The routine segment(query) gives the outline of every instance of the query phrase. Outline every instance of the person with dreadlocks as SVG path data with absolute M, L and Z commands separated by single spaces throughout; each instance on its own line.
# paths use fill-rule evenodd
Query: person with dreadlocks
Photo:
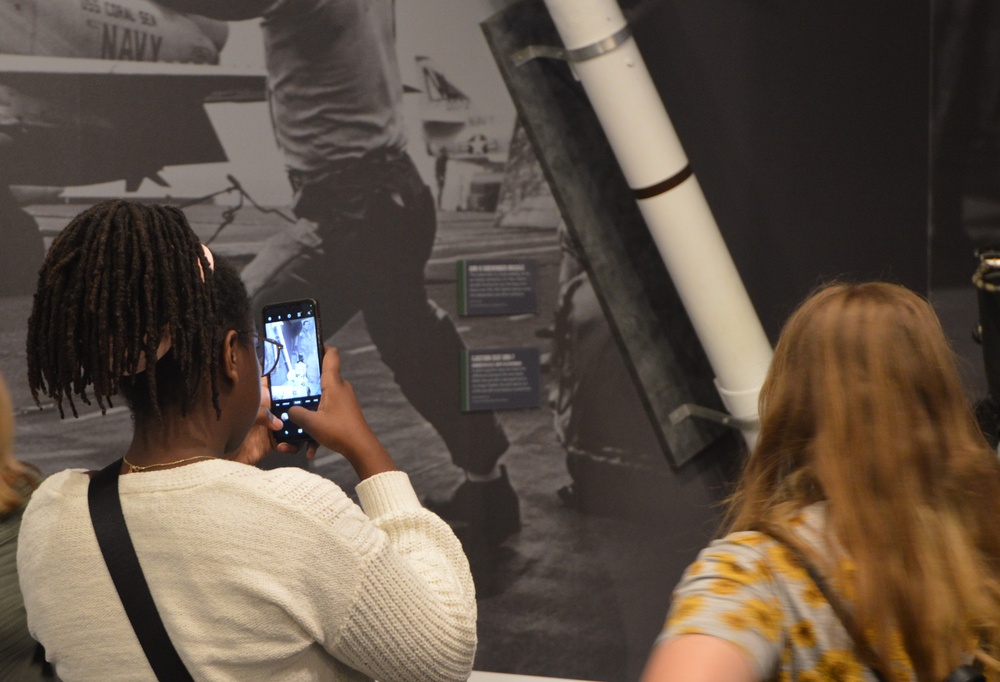
M 341 453 L 358 472 L 360 508 L 334 483 L 296 467 L 264 471 L 251 465 L 275 447 L 272 432 L 281 424 L 270 412 L 257 349 L 270 342 L 255 335 L 247 292 L 234 268 L 202 246 L 179 209 L 114 200 L 93 206 L 76 217 L 54 241 L 40 271 L 28 333 L 29 384 L 36 400 L 44 393 L 76 415 L 78 402 L 96 401 L 103 411 L 122 395 L 134 418 L 133 442 L 114 465 L 129 535 L 167 634 L 185 667 L 195 679 L 458 680 L 469 676 L 476 645 L 476 606 L 471 574 L 457 538 L 445 522 L 421 506 L 405 474 L 399 471 L 364 419 L 350 384 L 341 378 L 338 352 L 328 348 L 323 363 L 321 403 L 316 413 L 292 407 L 292 416 L 319 443 Z M 61 680 L 156 680 L 111 580 L 88 511 L 89 471 L 69 470 L 50 476 L 33 494 L 22 521 L 18 566 L 30 632 L 43 645 Z

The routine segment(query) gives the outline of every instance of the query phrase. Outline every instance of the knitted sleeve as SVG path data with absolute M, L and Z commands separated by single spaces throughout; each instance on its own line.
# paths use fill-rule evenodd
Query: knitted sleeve
M 330 566 L 303 566 L 299 570 L 314 577 L 315 592 L 309 610 L 334 607 L 339 613 L 314 613 L 318 641 L 339 661 L 381 682 L 445 682 L 469 678 L 477 642 L 475 593 L 468 562 L 455 535 L 444 521 L 421 506 L 405 472 L 387 472 L 367 479 L 356 488 L 364 513 L 353 504 L 347 508 L 335 496 L 314 496 L 327 486 L 314 489 L 308 498 L 324 529 L 335 533 L 339 552 L 353 555 L 340 561 L 352 565 L 350 572 L 329 570 Z
M 367 479 L 358 486 L 357 491 L 364 510 L 384 533 L 384 540 L 370 556 L 364 578 L 339 645 L 345 660 L 366 659 L 366 671 L 381 682 L 403 682 L 465 680 L 470 676 L 477 641 L 475 592 L 468 563 L 458 540 L 448 525 L 434 514 L 422 508 L 405 473 L 390 472 Z

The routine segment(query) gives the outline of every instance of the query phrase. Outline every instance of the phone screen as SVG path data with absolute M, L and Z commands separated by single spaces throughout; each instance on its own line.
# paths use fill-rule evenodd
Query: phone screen
M 317 302 L 309 299 L 266 305 L 263 310 L 264 336 L 281 344 L 281 348 L 265 343 L 265 365 L 275 365 L 269 377 L 272 403 L 271 411 L 283 421 L 283 429 L 274 435 L 278 441 L 306 440 L 310 436 L 290 420 L 287 413 L 288 408 L 295 405 L 314 410 L 318 407 L 321 391 L 322 336 L 319 323 Z

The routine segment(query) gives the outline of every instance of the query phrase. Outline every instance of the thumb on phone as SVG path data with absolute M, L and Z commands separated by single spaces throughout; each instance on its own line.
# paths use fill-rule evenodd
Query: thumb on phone
M 321 424 L 322 420 L 317 419 L 318 413 L 300 406 L 292 406 L 287 408 L 287 412 L 290 420 L 305 430 L 315 440 L 325 445 L 320 439 L 317 433 L 322 431 Z
M 336 348 L 326 347 L 324 355 L 321 381 L 322 391 L 319 405 L 315 413 L 296 405 L 289 409 L 289 417 L 300 426 L 318 443 L 341 454 L 347 458 L 362 479 L 373 474 L 396 469 L 394 463 L 371 429 L 364 417 L 351 384 L 340 376 L 340 357 Z

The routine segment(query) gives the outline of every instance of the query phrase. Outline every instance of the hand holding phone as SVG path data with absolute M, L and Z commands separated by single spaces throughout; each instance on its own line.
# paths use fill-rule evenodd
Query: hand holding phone
M 268 454 L 275 450 L 282 453 L 290 454 L 298 451 L 299 447 L 289 443 L 275 443 L 273 436 L 274 432 L 283 428 L 284 424 L 270 411 L 271 403 L 266 377 L 261 378 L 261 404 L 256 418 L 239 449 L 230 455 L 234 461 L 250 465 L 255 465 Z
M 301 406 L 294 406 L 289 409 L 290 416 L 297 423 L 318 443 L 343 455 L 351 464 L 361 480 L 381 472 L 397 470 L 391 457 L 379 441 L 365 419 L 351 384 L 342 378 L 340 371 L 340 357 L 336 348 L 326 347 L 322 371 L 322 394 L 318 408 L 314 413 Z
M 264 334 L 271 342 L 265 344 L 264 369 L 271 369 L 268 377 L 272 406 L 271 410 L 282 422 L 282 428 L 273 434 L 278 443 L 306 441 L 311 438 L 303 427 L 290 419 L 289 409 L 296 406 L 309 410 L 317 410 L 320 401 L 323 348 L 318 306 L 315 300 L 304 299 L 265 305 L 262 312 Z

